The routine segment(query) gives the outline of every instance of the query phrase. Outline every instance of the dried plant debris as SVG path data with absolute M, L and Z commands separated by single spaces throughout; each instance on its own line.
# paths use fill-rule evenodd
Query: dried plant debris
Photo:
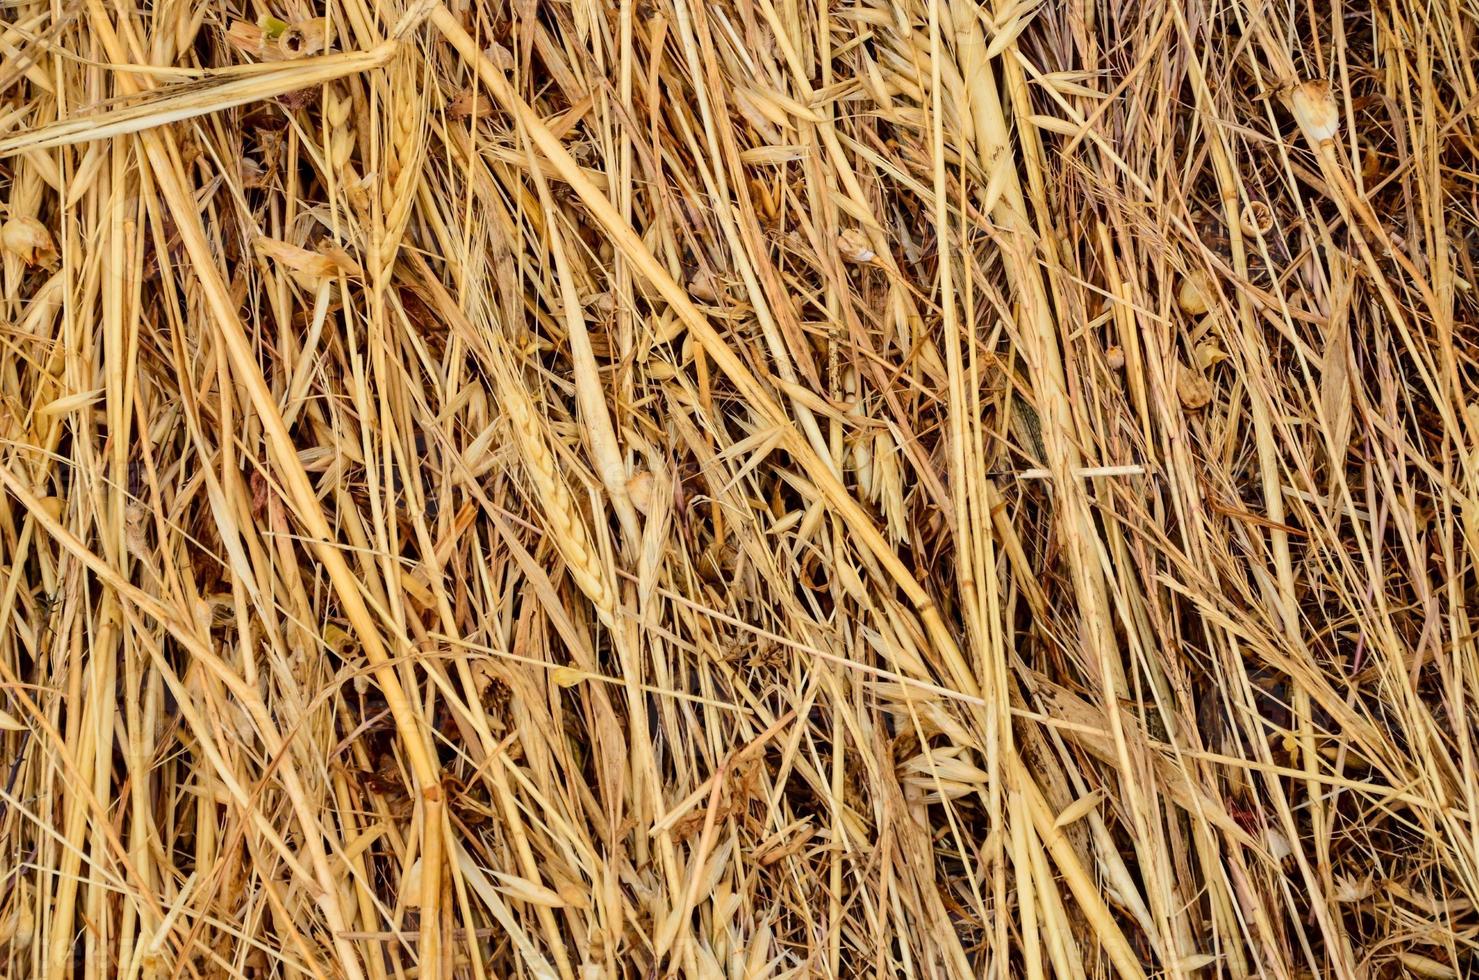
M 267 5 L 12 2 L 0 48 L 0 976 L 469 978 L 1070 977 L 1469 977 L 1479 962 L 1479 306 L 1477 9 L 1471 4 L 789 2 L 655 0 Z

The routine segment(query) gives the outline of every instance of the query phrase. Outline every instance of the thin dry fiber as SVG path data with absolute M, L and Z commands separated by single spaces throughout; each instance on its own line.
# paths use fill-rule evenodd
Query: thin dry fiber
M 347 0 L 223 3 L 5 0 L 0 28 L 0 977 L 471 978 L 1464 977 L 1479 963 L 1479 231 L 1479 9 L 1472 0 L 1336 3 L 893 0 Z

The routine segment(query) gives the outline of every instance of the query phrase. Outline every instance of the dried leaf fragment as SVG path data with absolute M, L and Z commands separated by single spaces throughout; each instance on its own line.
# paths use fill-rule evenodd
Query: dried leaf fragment
M 286 61 L 310 56 L 323 52 L 327 46 L 326 21 L 322 18 L 312 18 L 295 22 L 288 22 L 269 15 L 262 15 L 256 24 L 244 21 L 234 21 L 226 33 L 226 40 L 240 51 L 266 61 Z
M 35 217 L 18 217 L 7 220 L 0 230 L 0 239 L 6 252 L 18 257 L 27 265 L 41 265 L 50 266 L 54 262 L 57 253 L 49 230 Z
M 1254 200 L 1246 205 L 1241 213 L 1239 222 L 1240 228 L 1245 235 L 1252 237 L 1257 237 L 1265 235 L 1272 230 L 1274 222 L 1272 209 L 1265 202 Z
M 266 237 L 260 237 L 255 240 L 255 246 L 262 255 L 280 266 L 304 287 L 311 290 L 317 289 L 323 281 L 337 279 L 338 275 L 363 276 L 362 270 L 344 251 L 336 246 L 330 246 L 315 250 L 306 249 L 280 240 Z
M 1180 309 L 1189 316 L 1200 316 L 1208 312 L 1216 293 L 1205 270 L 1198 269 L 1192 271 L 1180 284 L 1177 294 L 1177 302 Z
M 1340 127 L 1339 113 L 1329 82 L 1322 80 L 1308 80 L 1295 85 L 1289 93 L 1290 110 L 1303 133 L 1312 146 L 1317 146 L 1334 138 Z
M 579 669 L 569 666 L 558 666 L 551 671 L 550 678 L 553 684 L 559 688 L 568 688 L 581 682 L 587 675 Z
M 1198 345 L 1195 351 L 1195 359 L 1197 366 L 1204 371 L 1229 358 L 1228 354 L 1212 341 L 1205 341 Z
M 1180 364 L 1176 379 L 1176 388 L 1178 396 L 1184 408 L 1190 411 L 1195 411 L 1203 408 L 1210 403 L 1214 393 L 1210 381 L 1200 372 Z
M 860 229 L 850 228 L 840 233 L 837 241 L 839 252 L 845 261 L 856 264 L 871 264 L 877 257 L 864 233 Z
M 1357 903 L 1370 897 L 1375 892 L 1373 875 L 1369 874 L 1363 879 L 1358 879 L 1341 875 L 1335 875 L 1335 885 L 1332 896 L 1337 903 Z
M 1400 952 L 1397 957 L 1403 966 L 1411 975 L 1449 980 L 1449 978 L 1456 978 L 1460 975 L 1453 967 L 1425 955 L 1409 952 Z
M 627 482 L 627 489 L 628 495 L 634 507 L 641 513 L 645 515 L 650 514 L 654 498 L 655 480 L 653 474 L 649 471 L 644 470 L 636 473 Z

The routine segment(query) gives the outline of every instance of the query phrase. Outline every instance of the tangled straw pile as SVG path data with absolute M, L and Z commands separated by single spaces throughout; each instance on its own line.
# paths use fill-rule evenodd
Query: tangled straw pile
M 0 188 L 4 279 L 0 419 L 0 973 L 7 977 L 1270 977 L 1461 977 L 1479 963 L 1479 578 L 1478 84 L 1472 0 L 1381 3 L 687 0 L 258 4 L 8 0 L 0 43 Z

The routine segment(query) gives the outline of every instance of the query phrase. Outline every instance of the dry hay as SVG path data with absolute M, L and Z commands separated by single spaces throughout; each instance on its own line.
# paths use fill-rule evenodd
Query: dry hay
M 680 0 L 248 5 L 7 0 L 0 39 L 0 272 L 0 975 L 118 977 L 1461 977 L 1479 960 L 1479 786 L 1475 734 L 1479 450 L 1475 8 L 1472 1 L 1391 4 Z

